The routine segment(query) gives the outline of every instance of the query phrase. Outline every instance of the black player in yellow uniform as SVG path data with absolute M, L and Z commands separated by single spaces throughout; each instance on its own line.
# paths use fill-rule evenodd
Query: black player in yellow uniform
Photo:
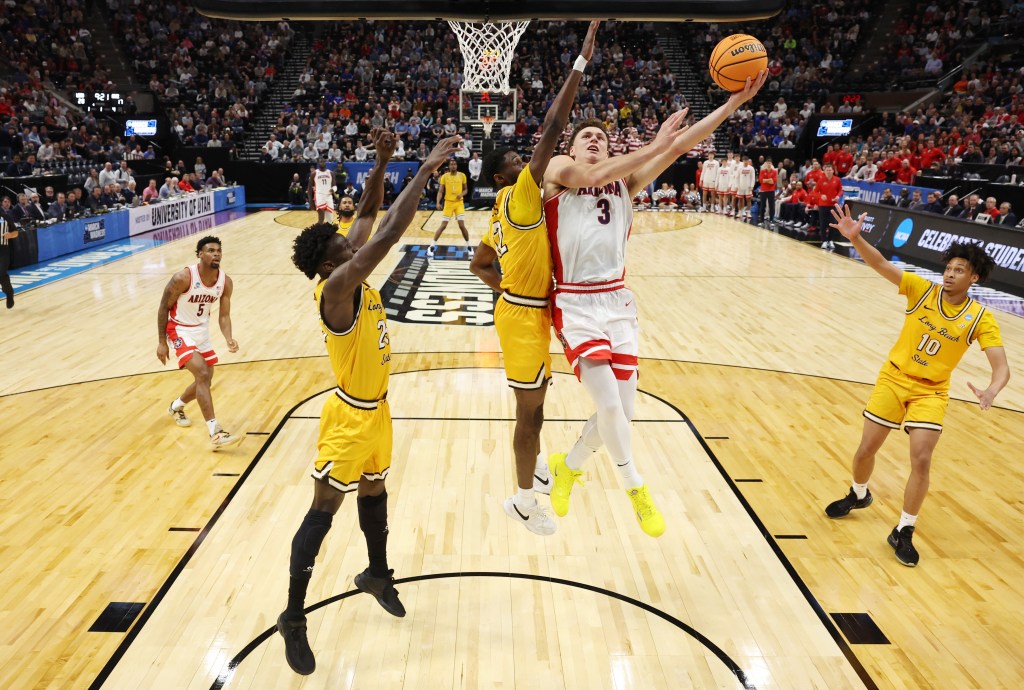
M 367 241 L 376 214 L 382 202 L 384 171 L 398 140 L 388 131 L 373 132 L 378 161 L 368 180 L 357 218 L 348 239 L 338 233 L 335 225 L 320 222 L 305 229 L 294 242 L 293 262 L 308 278 L 320 278 L 314 294 L 337 387 L 325 402 L 321 417 L 313 502 L 292 541 L 287 609 L 278 617 L 277 628 L 284 638 L 287 662 L 295 672 L 306 675 L 315 671 L 315 660 L 307 640 L 304 610 L 306 592 L 317 554 L 346 493 L 357 491 L 359 523 L 366 540 L 370 566 L 354 578 L 357 588 L 373 595 L 384 609 L 396 616 L 405 616 L 387 561 L 387 496 L 384 483 L 389 470 L 392 440 L 391 421 L 386 397 L 390 366 L 390 343 L 379 293 L 364 281 L 402 236 L 414 216 L 422 190 L 430 176 L 459 145 L 461 137 L 446 138 L 437 145 L 382 220 L 375 236 Z
M 428 258 L 433 258 L 437 241 L 446 228 L 451 219 L 455 218 L 465 241 L 469 242 L 468 232 L 464 219 L 465 214 L 464 201 L 468 186 L 468 182 L 465 174 L 458 170 L 458 162 L 453 159 L 448 162 L 448 171 L 440 176 L 437 203 L 442 210 L 442 223 L 436 231 L 431 244 L 428 248 L 427 253 Z
M 513 444 L 516 461 L 518 493 L 504 502 L 505 513 L 536 534 L 551 535 L 556 529 L 555 522 L 539 505 L 534 494 L 535 488 L 549 494 L 551 481 L 546 468 L 537 468 L 546 387 L 551 376 L 549 296 L 552 288 L 552 263 L 548 235 L 544 220 L 541 187 L 543 176 L 567 121 L 586 64 L 592 55 L 598 22 L 591 22 L 578 60 L 545 117 L 541 135 L 528 165 L 512 149 L 497 149 L 487 155 L 481 173 L 482 179 L 494 182 L 499 189 L 489 227 L 471 262 L 471 271 L 501 295 L 495 310 L 495 323 L 504 358 L 507 379 L 516 396 L 517 414 Z M 501 275 L 494 267 L 495 260 L 501 266 Z
M 865 418 L 862 440 L 853 460 L 853 482 L 849 495 L 825 507 L 830 518 L 841 518 L 854 509 L 866 508 L 873 500 L 867 487 L 877 452 L 892 429 L 904 428 L 910 439 L 911 473 L 906 486 L 901 521 L 887 538 L 901 564 L 915 567 L 920 557 L 912 542 L 917 516 L 927 494 L 932 454 L 941 434 L 951 374 L 971 344 L 977 340 L 993 368 L 990 384 L 984 391 L 968 384 L 980 401 L 982 410 L 987 410 L 1008 381 L 1010 373 L 998 326 L 990 311 L 968 296 L 969 287 L 986 280 L 995 263 L 977 244 L 952 243 L 944 255 L 945 269 L 941 286 L 896 267 L 861 236 L 864 215 L 854 220 L 847 209 L 835 208 L 835 228 L 849 240 L 868 265 L 899 288 L 900 294 L 907 296 L 906 318 L 899 337 L 889 354 L 863 414 Z
M 352 197 L 346 195 L 341 197 L 338 205 L 337 218 L 338 216 L 337 232 L 344 236 L 348 236 L 355 221 L 356 206 Z

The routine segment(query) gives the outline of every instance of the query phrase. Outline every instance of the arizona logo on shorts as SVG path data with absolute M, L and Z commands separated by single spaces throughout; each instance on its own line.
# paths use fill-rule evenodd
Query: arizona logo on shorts
M 173 342 L 173 346 L 176 348 L 180 348 L 183 344 L 183 340 L 180 338 L 175 338 Z

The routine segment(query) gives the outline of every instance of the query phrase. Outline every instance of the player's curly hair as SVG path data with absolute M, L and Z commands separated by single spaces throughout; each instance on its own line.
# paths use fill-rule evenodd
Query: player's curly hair
M 205 236 L 198 240 L 196 250 L 197 255 L 202 252 L 205 245 L 210 243 L 221 244 L 221 240 L 215 236 Z
M 588 118 L 579 121 L 575 124 L 571 135 L 565 147 L 566 154 L 571 149 L 577 136 L 584 128 L 595 127 L 605 133 L 606 141 L 608 137 L 607 132 L 607 128 L 603 120 L 596 118 Z
M 494 186 L 494 175 L 498 173 L 504 164 L 507 154 L 514 151 L 514 149 L 506 147 L 496 148 L 490 152 L 484 157 L 482 165 L 480 179 L 488 186 Z
M 943 265 L 947 265 L 953 258 L 962 258 L 970 264 L 972 271 L 979 276 L 978 284 L 984 283 L 995 266 L 994 260 L 977 244 L 966 242 L 953 242 L 943 254 Z
M 337 227 L 329 223 L 315 223 L 302 231 L 294 240 L 292 261 L 297 268 L 310 279 L 316 278 L 327 245 L 337 233 Z

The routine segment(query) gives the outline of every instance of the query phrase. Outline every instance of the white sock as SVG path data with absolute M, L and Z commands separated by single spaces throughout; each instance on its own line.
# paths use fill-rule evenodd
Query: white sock
M 627 489 L 640 488 L 644 483 L 642 476 L 637 472 L 635 464 L 631 457 L 624 463 L 617 463 L 617 466 L 623 479 L 623 481 Z
M 534 494 L 535 493 L 532 488 L 528 489 L 519 488 L 514 500 L 517 505 L 524 508 L 529 508 L 533 507 L 537 504 L 537 500 Z
M 868 483 L 860 484 L 853 482 L 851 486 L 858 500 L 864 499 L 867 493 Z
M 215 418 L 213 419 L 207 420 L 206 424 L 207 424 L 210 436 L 213 437 L 220 429 L 219 424 Z
M 185 404 L 180 397 L 174 401 L 171 405 L 171 409 L 175 411 L 179 411 L 185 407 L 186 403 Z
M 900 530 L 906 526 L 914 526 L 916 522 L 917 515 L 910 515 L 905 512 L 901 512 L 901 516 L 899 524 L 897 529 Z
M 535 470 L 534 474 L 543 478 L 550 476 L 549 468 L 543 452 L 537 454 Z

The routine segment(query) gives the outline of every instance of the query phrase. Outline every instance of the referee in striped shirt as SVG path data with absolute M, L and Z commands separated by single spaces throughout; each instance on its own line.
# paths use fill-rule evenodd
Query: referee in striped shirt
M 2 207 L 0 211 L 0 287 L 6 295 L 6 305 L 9 310 L 14 306 L 14 291 L 8 271 L 10 262 L 10 240 L 18 237 L 18 231 L 15 225 L 11 222 L 9 214 L 10 202 L 9 197 L 4 197 Z

